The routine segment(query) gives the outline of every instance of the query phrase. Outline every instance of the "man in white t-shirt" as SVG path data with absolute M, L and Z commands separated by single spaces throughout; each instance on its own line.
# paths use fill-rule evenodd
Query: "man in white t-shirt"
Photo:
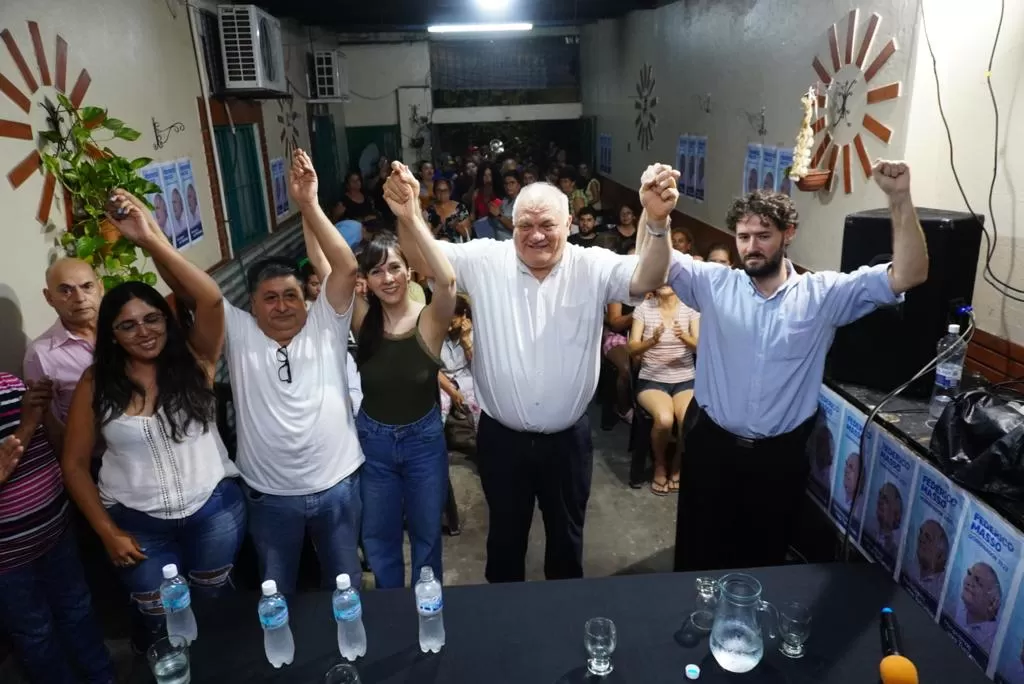
M 266 259 L 248 270 L 252 315 L 226 304 L 227 341 L 226 351 L 235 405 L 238 439 L 238 466 L 245 483 L 250 531 L 257 553 L 263 579 L 275 579 L 281 592 L 294 592 L 304 534 L 308 529 L 320 559 L 324 587 L 333 586 L 336 575 L 347 572 L 358 588 L 362 574 L 357 550 L 362 511 L 358 471 L 363 461 L 348 399 L 347 352 L 357 261 L 345 243 L 342 249 L 325 251 L 333 272 L 322 284 L 321 295 L 307 312 L 297 268 L 290 260 Z M 289 188 L 304 217 L 320 212 L 311 162 L 302 150 L 295 153 Z M 307 225 L 320 226 L 321 222 L 308 220 Z M 321 237 L 322 245 L 335 244 Z

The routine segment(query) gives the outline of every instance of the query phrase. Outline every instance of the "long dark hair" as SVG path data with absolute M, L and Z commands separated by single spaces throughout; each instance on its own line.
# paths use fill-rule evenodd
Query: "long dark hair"
M 106 293 L 99 308 L 95 351 L 93 408 L 98 426 L 102 427 L 123 414 L 135 395 L 145 396 L 145 392 L 127 373 L 128 355 L 114 337 L 114 322 L 123 307 L 132 299 L 138 299 L 160 311 L 166 319 L 166 342 L 157 359 L 156 409 L 158 417 L 170 431 L 172 439 L 177 442 L 183 441 L 192 423 L 201 423 L 204 433 L 216 417 L 216 397 L 209 384 L 207 374 L 188 347 L 186 334 L 168 303 L 154 288 L 139 282 L 128 282 L 117 286 Z
M 496 198 L 504 198 L 504 189 L 503 185 L 499 180 L 501 177 L 498 167 L 491 162 L 482 162 L 478 165 L 476 181 L 476 189 L 483 194 L 484 188 L 484 177 L 487 170 L 491 170 L 491 197 Z
M 360 367 L 372 357 L 380 347 L 384 333 L 384 313 L 381 300 L 367 287 L 368 310 L 363 320 L 358 334 L 356 356 L 357 367 Z M 396 236 L 388 231 L 381 231 L 364 247 L 357 259 L 360 273 L 366 278 L 372 269 L 386 262 L 392 249 L 407 264 Z

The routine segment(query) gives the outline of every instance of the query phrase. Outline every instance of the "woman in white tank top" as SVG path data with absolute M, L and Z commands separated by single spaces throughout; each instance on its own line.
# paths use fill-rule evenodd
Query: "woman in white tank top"
M 216 402 L 212 387 L 214 367 L 224 342 L 223 298 L 214 280 L 183 258 L 164 237 L 149 211 L 135 198 L 116 190 L 110 204 L 126 218 L 114 221 L 124 236 L 150 253 L 167 281 L 175 282 L 194 301 L 195 321 L 186 331 L 166 301 L 154 288 L 139 282 L 123 283 L 106 293 L 99 308 L 94 363 L 76 387 L 69 414 L 62 463 L 67 489 L 102 541 L 138 609 L 142 630 L 136 630 L 136 646 L 143 648 L 158 635 L 165 621 L 159 592 L 163 566 L 174 563 L 196 592 L 215 595 L 230 584 L 230 575 L 245 530 L 245 509 L 235 470 L 217 431 L 215 420 Z M 100 437 L 105 445 L 96 484 L 90 475 L 90 460 Z

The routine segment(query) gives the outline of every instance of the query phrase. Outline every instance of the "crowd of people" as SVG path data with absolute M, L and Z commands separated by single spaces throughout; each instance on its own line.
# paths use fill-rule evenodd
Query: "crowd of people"
M 379 588 L 402 587 L 409 580 L 402 557 L 403 534 L 408 530 L 414 578 L 425 565 L 442 578 L 442 514 L 449 488 L 445 424 L 457 416 L 471 425 L 488 513 L 486 578 L 492 582 L 522 581 L 533 509 L 539 504 L 546 532 L 544 571 L 547 579 L 582 577 L 583 531 L 594 457 L 587 407 L 597 388 L 602 356 L 616 370 L 618 413 L 628 421 L 635 405 L 651 416 L 652 493 L 680 492 L 677 568 L 743 567 L 782 562 L 808 465 L 803 454 L 831 331 L 920 283 L 928 261 L 909 195 L 909 174 L 903 164 L 878 164 L 874 177 L 893 200 L 894 262 L 845 274 L 797 274 L 784 256 L 798 220 L 790 198 L 760 191 L 736 201 L 727 218 L 743 268 L 733 269 L 730 247 L 716 244 L 701 260 L 688 231 L 671 226 L 679 172 L 658 163 L 648 168 L 639 186 L 640 214 L 623 206 L 611 222 L 600 206 L 600 183 L 556 154 L 543 182 L 536 167 L 471 159 L 456 177 L 384 162 L 367 191 L 359 174 L 347 176 L 344 199 L 328 213 L 318 204 L 319 178 L 302 150 L 294 153 L 288 189 L 301 214 L 307 261 L 267 258 L 248 269 L 249 313 L 228 303 L 212 278 L 176 252 L 143 202 L 120 189 L 111 194 L 110 218 L 128 240 L 148 252 L 174 295 L 174 306 L 150 286 L 131 281 L 106 292 L 88 263 L 62 258 L 47 269 L 45 296 L 59 320 L 28 347 L 23 379 L 0 374 L 0 621 L 36 682 L 72 682 L 78 668 L 93 682 L 113 682 L 113 672 L 91 604 L 72 529 L 99 538 L 135 608 L 136 646 L 144 649 L 162 630 L 161 567 L 174 562 L 195 592 L 214 597 L 227 590 L 245 534 L 253 541 L 261 579 L 274 579 L 284 593 L 295 591 L 303 539 L 312 537 L 325 587 L 344 572 L 360 585 L 363 553 Z M 237 455 L 231 460 L 217 430 L 213 370 L 223 357 L 229 371 L 236 415 Z M 680 465 L 668 445 L 686 423 L 686 457 Z M 772 502 L 755 499 L 769 480 Z M 758 539 L 737 548 L 738 534 Z

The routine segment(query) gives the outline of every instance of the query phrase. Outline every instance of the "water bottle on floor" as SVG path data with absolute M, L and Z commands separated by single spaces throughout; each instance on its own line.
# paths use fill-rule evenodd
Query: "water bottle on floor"
M 960 327 L 956 324 L 949 324 L 947 334 L 938 342 L 937 353 L 943 360 L 937 364 L 935 382 L 929 408 L 930 417 L 939 418 L 948 404 L 952 402 L 957 393 L 962 375 L 963 367 L 966 354 L 966 346 L 960 339 Z
M 178 635 L 183 637 L 189 644 L 197 638 L 197 624 L 190 603 L 190 592 L 188 584 L 179 574 L 176 564 L 167 564 L 161 569 L 164 579 L 160 587 L 160 598 L 165 613 L 167 632 L 169 636 Z
M 424 565 L 421 569 L 420 578 L 415 586 L 415 595 L 419 620 L 419 635 L 420 647 L 423 652 L 440 652 L 445 643 L 445 633 L 442 614 L 443 603 L 441 582 L 434 576 L 432 568 Z
M 350 575 L 342 573 L 336 577 L 336 590 L 333 595 L 332 602 L 334 615 L 337 623 L 338 646 L 341 656 L 350 661 L 355 661 L 358 657 L 365 656 L 367 647 L 366 633 L 361 617 L 361 603 L 360 596 L 357 590 L 351 586 Z
M 263 597 L 259 600 L 258 611 L 260 621 L 264 631 L 264 642 L 266 655 L 269 662 L 276 668 L 292 663 L 295 649 L 293 637 L 289 624 L 289 617 L 287 604 L 283 595 L 278 592 L 276 582 L 272 580 L 266 580 L 261 586 Z

